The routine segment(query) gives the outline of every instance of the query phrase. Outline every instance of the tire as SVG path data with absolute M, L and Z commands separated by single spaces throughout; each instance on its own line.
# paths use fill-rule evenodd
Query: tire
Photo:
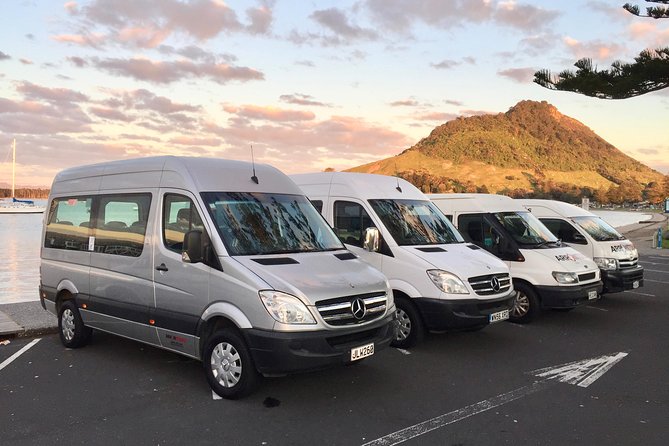
M 392 346 L 398 348 L 410 348 L 417 344 L 424 337 L 424 330 L 422 321 L 420 315 L 413 304 L 407 299 L 395 299 L 396 308 L 397 326 L 396 337 L 391 343 Z
M 531 322 L 538 314 L 540 311 L 540 303 L 536 293 L 531 285 L 523 283 L 514 284 L 516 295 L 509 313 L 509 321 L 516 323 L 523 324 Z
M 73 300 L 66 300 L 61 306 L 58 317 L 60 338 L 63 345 L 67 348 L 77 348 L 85 346 L 89 341 L 92 333 L 92 329 L 84 325 L 82 318 Z
M 202 360 L 207 380 L 213 391 L 223 398 L 232 400 L 241 398 L 249 394 L 257 387 L 260 377 L 256 369 L 246 343 L 238 332 L 230 329 L 224 329 L 216 332 L 210 337 L 205 346 Z

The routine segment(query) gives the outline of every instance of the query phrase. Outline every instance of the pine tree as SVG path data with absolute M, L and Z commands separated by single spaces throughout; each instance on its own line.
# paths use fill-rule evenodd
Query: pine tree
M 602 99 L 623 99 L 637 96 L 669 87 L 669 47 L 643 50 L 632 64 L 619 61 L 614 62 L 609 70 L 598 70 L 589 58 L 580 59 L 575 64 L 577 71 L 565 70 L 556 75 L 545 69 L 535 72 L 534 82 L 548 89 L 573 92 Z M 656 19 L 669 18 L 669 6 L 654 6 L 646 8 L 646 15 L 642 14 L 638 6 L 627 3 L 622 7 L 633 15 Z M 669 5 L 669 0 L 645 0 L 653 3 Z

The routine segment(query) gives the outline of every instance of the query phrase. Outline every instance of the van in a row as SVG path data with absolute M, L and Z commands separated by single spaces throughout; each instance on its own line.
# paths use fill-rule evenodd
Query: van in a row
M 597 215 L 582 208 L 571 204 L 553 200 L 527 199 L 517 199 L 518 202 L 534 215 L 559 239 L 587 257 L 592 258 L 600 269 L 603 283 L 603 293 L 613 293 L 643 287 L 644 268 L 638 263 L 638 252 L 633 243 Z
M 45 309 L 57 315 L 61 342 L 71 349 L 85 345 L 94 329 L 119 335 L 201 360 L 211 388 L 223 398 L 239 398 L 254 389 L 259 375 L 278 375 L 358 361 L 388 346 L 395 338 L 395 305 L 387 277 L 349 251 L 293 181 L 271 166 L 215 159 L 166 156 L 127 160 L 68 169 L 58 174 L 53 181 L 42 234 L 40 300 Z
M 602 287 L 599 268 L 595 262 L 558 239 L 531 213 L 519 203 L 506 196 L 491 194 L 430 194 L 430 198 L 455 225 L 468 241 L 502 259 L 510 268 L 516 295 L 510 317 L 512 321 L 523 323 L 531 321 L 543 307 L 567 311 L 600 298 Z
M 295 175 L 290 176 L 321 212 L 345 246 L 357 256 L 375 267 L 388 277 L 394 296 L 397 311 L 398 331 L 393 345 L 397 347 L 410 347 L 420 340 L 425 331 L 479 330 L 492 323 L 508 319 L 515 293 L 508 267 L 502 261 L 471 243 L 466 242 L 454 227 L 425 195 L 407 181 L 389 176 L 340 172 Z

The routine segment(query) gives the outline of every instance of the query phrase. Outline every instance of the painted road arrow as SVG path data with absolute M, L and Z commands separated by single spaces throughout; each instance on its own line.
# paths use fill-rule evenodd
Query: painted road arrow
M 528 373 L 540 379 L 531 384 L 474 404 L 436 417 L 395 432 L 364 444 L 363 446 L 389 446 L 398 444 L 427 433 L 434 430 L 500 406 L 547 388 L 560 382 L 575 385 L 582 387 L 587 387 L 599 378 L 629 353 L 619 352 L 594 358 L 577 361 L 532 371 Z

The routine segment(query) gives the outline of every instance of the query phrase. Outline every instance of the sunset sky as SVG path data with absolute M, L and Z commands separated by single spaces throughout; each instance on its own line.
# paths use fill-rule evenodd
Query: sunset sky
M 58 170 L 76 165 L 141 156 L 172 154 L 250 160 L 249 146 L 253 145 L 256 161 L 270 163 L 288 173 L 320 171 L 328 167 L 344 169 L 397 154 L 429 134 L 434 127 L 459 116 L 505 112 L 521 99 L 546 100 L 565 114 L 579 120 L 622 151 L 665 174 L 669 172 L 669 89 L 622 101 L 606 101 L 565 92 L 549 91 L 531 82 L 535 70 L 546 68 L 561 72 L 582 57 L 592 57 L 599 68 L 607 68 L 614 59 L 629 61 L 643 49 L 669 45 L 669 21 L 635 17 L 620 8 L 624 1 L 369 0 L 344 1 L 298 0 L 235 1 L 207 0 L 95 0 L 89 1 L 3 0 L 0 17 L 0 183 L 11 183 L 11 139 L 17 139 L 17 184 L 48 186 Z

